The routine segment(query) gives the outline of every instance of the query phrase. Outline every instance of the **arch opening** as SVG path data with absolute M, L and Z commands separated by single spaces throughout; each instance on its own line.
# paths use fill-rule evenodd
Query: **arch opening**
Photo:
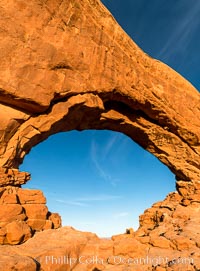
M 155 157 L 143 149 L 128 137 L 120 133 L 106 130 L 99 131 L 95 130 L 87 130 L 82 132 L 72 131 L 53 135 L 42 143 L 33 148 L 29 155 L 26 156 L 23 164 L 21 165 L 20 170 L 28 171 L 32 173 L 32 181 L 23 187 L 28 188 L 41 189 L 44 193 L 47 199 L 47 205 L 51 211 L 60 213 L 64 225 L 72 226 L 80 230 L 93 232 L 97 233 L 100 237 L 109 237 L 115 234 L 124 233 L 127 227 L 137 229 L 139 215 L 156 201 L 163 200 L 165 196 L 175 188 L 175 184 L 174 175 Z

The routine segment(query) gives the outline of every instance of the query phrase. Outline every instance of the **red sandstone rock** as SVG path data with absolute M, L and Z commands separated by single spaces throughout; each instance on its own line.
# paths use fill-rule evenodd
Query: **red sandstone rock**
M 53 228 L 56 229 L 60 227 L 61 227 L 61 222 L 62 224 L 61 219 L 61 218 L 59 214 L 57 213 L 51 213 L 49 217 L 48 218 L 51 222 L 52 220 L 53 226 Z
M 21 255 L 17 255 L 16 253 L 12 253 L 10 256 L 11 252 L 8 253 L 3 253 L 0 255 L 1 269 L 3 271 L 14 271 L 12 270 L 21 271 L 37 271 L 37 265 L 35 261 L 30 257 L 25 256 Z
M 184 181 L 178 181 L 176 186 L 179 193 L 184 199 L 190 199 L 190 200 L 194 198 L 199 200 L 200 188 L 200 179 L 199 181 L 193 182 L 193 181 L 185 183 Z
M 171 244 L 170 240 L 169 240 L 162 236 L 158 236 L 156 239 L 154 236 L 153 240 L 150 240 L 149 242 L 152 246 L 156 247 L 169 249 L 171 248 Z
M 61 226 L 61 219 L 59 215 L 50 213 L 45 205 L 46 200 L 41 191 L 37 190 L 22 189 L 18 187 L 7 186 L 0 188 L 0 244 L 18 244 L 23 242 L 30 238 L 35 231 L 39 231 L 47 229 L 57 228 Z
M 195 266 L 198 268 L 200 264 L 200 251 L 197 247 L 195 253 L 189 254 L 189 250 L 179 251 L 170 249 L 166 249 L 150 246 L 146 246 L 142 254 L 135 254 L 134 250 L 138 249 L 139 241 L 135 242 L 133 238 L 122 238 L 122 245 L 120 249 L 120 241 L 100 239 L 94 234 L 77 231 L 69 227 L 64 227 L 57 230 L 49 230 L 37 233 L 24 244 L 17 246 L 0 246 L 0 261 L 10 260 L 9 258 L 5 259 L 3 255 L 8 255 L 17 261 L 18 263 L 20 258 L 26 262 L 26 259 L 34 259 L 38 264 L 38 270 L 49 271 L 61 270 L 80 271 L 86 271 L 90 270 L 94 271 L 95 269 L 108 271 L 112 270 L 125 271 L 123 270 L 137 271 L 164 270 L 166 271 L 178 270 L 190 271 L 188 270 L 196 271 Z M 29 261 L 30 266 L 31 268 L 33 262 Z M 27 257 L 23 256 L 25 251 Z M 180 259 L 186 262 L 181 263 Z M 116 255 L 116 250 L 120 253 Z M 127 239 L 127 244 L 124 243 Z M 26 270 L 29 270 L 28 265 Z M 194 263 L 191 265 L 193 259 Z M 136 247 L 130 245 L 136 245 Z M 24 270 L 23 268 L 18 270 Z
M 30 219 L 38 219 L 45 220 L 47 216 L 48 211 L 47 207 L 43 204 L 25 204 L 23 205 L 22 205 L 25 210 L 26 216 Z
M 32 235 L 30 227 L 23 221 L 14 221 L 6 225 L 6 232 L 7 230 L 6 239 L 6 243 L 14 245 L 14 244 L 18 244 L 28 240 Z
M 46 225 L 46 220 L 44 219 L 29 219 L 26 221 L 30 228 L 35 231 L 40 231 L 44 229 Z M 48 228 L 50 229 L 53 227 Z
M 148 252 L 150 256 L 168 256 L 171 261 L 175 258 L 193 256 L 196 263 L 182 266 L 182 270 L 198 270 L 200 265 L 199 261 L 200 189 L 200 113 L 199 109 L 200 95 L 186 80 L 164 64 L 147 56 L 122 30 L 109 13 L 98 0 L 90 0 L 48 1 L 44 3 L 36 1 L 19 1 L 9 0 L 1 1 L 0 16 L 0 49 L 2 53 L 0 67 L 0 166 L 6 168 L 0 168 L 0 243 L 17 244 L 30 238 L 30 230 L 28 223 L 37 231 L 50 227 L 58 228 L 61 224 L 60 216 L 48 212 L 43 195 L 40 191 L 24 191 L 19 187 L 30 179 L 30 174 L 20 172 L 16 169 L 33 146 L 55 133 L 77 129 L 110 129 L 124 133 L 160 159 L 177 177 L 177 193 L 170 193 L 163 202 L 156 203 L 140 217 L 140 229 L 133 234 L 117 236 L 107 242 L 100 240 L 93 234 L 77 232 L 69 228 L 45 231 L 36 235 L 24 244 L 13 248 L 6 246 L 0 248 L 0 258 L 2 270 L 36 270 L 36 263 L 30 257 L 37 258 L 41 270 L 79 270 L 84 271 L 113 270 L 117 271 L 128 270 L 177 270 L 180 266 L 166 264 L 162 266 L 129 266 L 125 263 L 115 266 L 113 256 L 128 257 L 143 256 Z M 90 263 L 85 265 L 77 264 L 70 265 L 45 262 L 47 255 L 59 257 L 66 254 L 77 258 L 83 253 L 87 256 L 95 252 L 105 260 L 111 257 L 113 261 L 104 261 L 103 265 Z M 23 256 L 25 250 L 27 257 Z
M 142 257 L 147 254 L 145 250 L 146 246 L 140 243 L 140 242 L 133 238 L 124 238 L 126 239 L 122 239 L 119 241 L 114 242 L 114 250 L 113 254 L 117 256 L 118 255 L 125 255 L 131 257 Z
M 31 148 L 52 134 L 73 129 L 81 130 L 86 129 L 108 129 L 118 131 L 127 135 L 167 165 L 179 180 L 199 181 L 200 177 L 199 165 L 200 161 L 200 111 L 199 107 L 200 99 L 200 94 L 190 83 L 166 65 L 150 57 L 141 50 L 120 27 L 99 0 L 71 0 L 62 2 L 58 0 L 41 3 L 35 0 L 29 2 L 25 1 L 3 0 L 1 4 L 0 16 L 1 20 L 0 45 L 1 56 L 0 71 L 0 121 L 1 125 L 0 134 L 0 167 L 17 168 Z M 23 176 L 16 180 L 12 178 L 0 178 L 1 185 L 20 185 L 25 181 Z
M 178 251 L 179 249 L 180 251 L 183 250 L 189 251 L 191 248 L 195 247 L 195 242 L 191 240 L 187 237 L 181 236 L 176 236 L 172 241 L 175 245 Z
M 17 194 L 13 193 L 9 193 L 11 192 L 7 189 L 2 192 L 2 196 L 0 198 L 0 204 L 18 204 L 18 199 Z
M 0 244 L 4 244 L 5 242 L 6 232 L 6 228 L 0 228 Z
M 4 204 L 6 205 L 1 205 L 0 218 L 0 222 L 1 224 L 5 222 L 11 222 L 15 220 L 24 220 L 26 217 L 24 213 L 23 214 L 23 209 L 21 205 L 17 204 Z
M 20 171 L 16 169 L 12 169 L 0 168 L 0 187 L 3 186 L 8 186 L 10 185 L 19 186 L 26 183 L 29 179 L 30 181 L 30 174 L 26 172 L 20 172 Z
M 17 193 L 19 200 L 21 204 L 46 204 L 46 199 L 43 194 L 42 191 L 38 190 L 21 189 L 18 189 Z
M 47 220 L 46 219 L 45 224 L 43 227 L 43 230 L 53 229 L 54 227 L 53 223 L 51 222 L 53 221 Z M 61 224 L 60 223 L 60 225 L 61 225 Z

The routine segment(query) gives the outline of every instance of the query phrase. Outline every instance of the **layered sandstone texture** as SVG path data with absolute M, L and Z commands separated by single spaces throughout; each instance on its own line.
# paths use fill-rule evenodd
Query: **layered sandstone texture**
M 26 242 L 20 245 L 11 246 L 5 245 L 0 247 L 0 260 L 2 270 L 7 271 L 15 270 L 20 271 L 24 270 L 43 271 L 109 271 L 200 271 L 200 233 L 199 229 L 200 221 L 200 183 L 187 187 L 186 182 L 177 181 L 177 192 L 173 192 L 168 195 L 164 201 L 155 204 L 142 215 L 140 217 L 140 226 L 137 231 L 129 230 L 124 234 L 114 236 L 110 239 L 100 239 L 95 234 L 91 233 L 77 231 L 70 227 L 64 227 L 57 229 L 38 232 L 30 239 Z M 19 190 L 18 195 L 23 194 L 23 203 L 28 199 L 24 195 L 24 191 Z M 40 203 L 44 196 L 40 196 Z M 192 188 L 195 193 L 190 193 Z
M 46 199 L 43 194 L 40 190 L 35 190 L 23 189 L 18 186 L 9 185 L 11 179 L 12 180 L 19 184 L 23 181 L 30 177 L 27 173 L 20 172 L 17 170 L 4 170 L 0 175 L 4 177 L 4 180 L 8 180 L 8 185 L 5 187 L 0 187 L 0 244 L 6 244 L 15 245 L 26 241 L 33 236 L 35 232 L 44 230 L 49 229 L 55 229 L 61 227 L 61 220 L 60 216 L 56 213 L 52 213 L 48 211 L 46 204 Z
M 29 1 L 1 0 L 0 5 L 0 137 L 0 167 L 18 168 L 24 157 L 34 145 L 46 139 L 49 135 L 63 131 L 91 129 L 108 129 L 122 132 L 130 137 L 144 148 L 156 156 L 171 169 L 178 179 L 185 180 L 200 180 L 200 96 L 197 90 L 181 76 L 164 64 L 149 57 L 129 38 L 99 0 L 35 0 Z
M 151 236 L 151 243 L 147 245 L 148 235 L 141 240 L 136 233 L 113 236 L 112 239 L 99 239 L 95 234 L 77 231 L 69 227 L 63 227 L 63 228 L 36 233 L 34 237 L 21 245 L 11 246 L 6 245 L 0 247 L 0 257 L 2 270 L 7 271 L 17 270 L 46 271 L 124 271 L 200 271 L 200 249 L 195 245 L 193 240 L 185 240 L 184 235 L 172 236 L 176 239 L 169 241 L 166 237 L 154 235 Z
M 199 270 L 200 244 L 199 234 L 200 184 L 200 96 L 198 91 L 187 81 L 166 65 L 149 57 L 130 39 L 99 0 L 0 0 L 0 171 L 0 235 L 1 263 L 2 270 L 79 270 L 84 271 L 113 270 L 117 271 L 148 270 L 164 271 Z M 115 237 L 110 240 L 102 240 L 89 233 L 81 233 L 69 228 L 61 228 L 57 230 L 49 230 L 60 226 L 60 216 L 48 212 L 43 194 L 37 190 L 27 190 L 20 187 L 30 179 L 30 174 L 17 171 L 24 157 L 33 147 L 53 134 L 74 129 L 78 130 L 91 129 L 107 129 L 124 133 L 145 149 L 153 154 L 175 174 L 177 181 L 177 191 L 169 194 L 163 202 L 156 203 L 140 217 L 140 227 L 138 231 Z M 71 265 L 58 264 L 45 256 L 85 256 L 91 255 L 103 257 L 104 261 L 93 265 L 76 262 Z M 126 260 L 117 266 L 113 256 L 129 258 L 145 257 L 145 255 L 169 257 L 169 261 L 165 263 L 141 265 L 135 266 Z M 195 261 L 183 266 L 177 265 L 182 257 L 194 258 Z M 14 247 L 5 244 L 24 244 Z M 35 236 L 29 239 L 35 232 Z

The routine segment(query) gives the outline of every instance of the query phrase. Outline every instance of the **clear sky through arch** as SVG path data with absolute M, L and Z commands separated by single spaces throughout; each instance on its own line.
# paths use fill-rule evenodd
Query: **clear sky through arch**
M 47 198 L 47 204 L 50 211 L 57 212 L 61 214 L 63 221 L 63 225 L 70 225 L 80 230 L 96 232 L 99 236 L 106 237 L 116 234 L 125 232 L 126 228 L 132 227 L 137 230 L 138 224 L 138 217 L 144 210 L 152 205 L 156 201 L 163 200 L 168 192 L 175 190 L 175 178 L 168 168 L 159 161 L 156 157 L 144 150 L 128 137 L 120 133 L 109 131 L 101 131 L 90 130 L 82 132 L 74 131 L 56 134 L 52 136 L 32 149 L 29 155 L 26 156 L 23 164 L 20 169 L 32 172 L 32 180 L 25 187 L 33 188 L 42 190 Z

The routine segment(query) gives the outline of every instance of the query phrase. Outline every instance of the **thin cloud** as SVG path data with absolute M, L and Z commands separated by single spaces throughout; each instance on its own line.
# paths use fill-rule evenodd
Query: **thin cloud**
M 123 161 L 127 158 L 127 154 L 128 155 L 130 150 L 129 146 L 130 142 L 130 138 L 124 135 L 119 133 L 115 133 L 107 142 L 107 143 L 102 149 L 102 159 L 105 163 L 105 160 L 109 160 L 109 161 L 113 166 L 118 167 L 121 163 Z M 114 187 L 120 180 L 118 179 L 112 179 Z M 123 152 L 123 156 L 122 154 Z
M 91 143 L 91 149 L 90 151 L 91 155 L 91 159 L 96 169 L 99 176 L 106 181 L 108 181 L 112 186 L 116 186 L 116 184 L 120 182 L 120 180 L 116 178 L 115 178 L 109 173 L 105 170 L 102 164 L 104 162 L 105 164 L 105 159 L 108 159 L 108 157 L 112 149 L 115 147 L 115 152 L 117 152 L 117 150 L 121 148 L 121 144 L 119 144 L 119 139 L 121 143 L 121 138 L 120 134 L 116 134 L 110 138 L 104 146 L 100 146 L 102 147 L 99 149 L 97 143 L 93 140 Z M 111 158 L 110 156 L 110 159 L 113 159 L 113 154 Z
M 171 57 L 173 55 L 174 51 L 186 51 L 189 45 L 191 38 L 190 38 L 194 33 L 195 30 L 199 23 L 200 2 L 196 0 L 196 4 L 192 6 L 191 7 L 183 20 L 177 20 L 177 23 L 175 27 L 171 36 L 166 44 L 162 49 L 158 55 L 159 58 L 163 58 L 167 59 Z M 171 49 L 174 48 L 174 50 Z
M 102 156 L 103 154 L 103 159 L 105 159 L 109 154 L 114 145 L 116 144 L 119 138 L 119 134 L 115 133 L 113 136 L 112 135 L 103 149 L 103 153 Z
M 63 204 L 77 206 L 84 207 L 88 207 L 92 205 L 87 203 L 89 203 L 101 201 L 110 201 L 115 200 L 122 199 L 122 196 L 114 195 L 95 195 L 97 196 L 93 196 L 83 197 L 68 201 L 59 199 L 56 199 L 55 201 Z
M 72 201 L 68 201 L 57 199 L 55 201 L 66 205 L 70 205 L 84 207 L 88 207 L 89 205 L 85 203 L 80 202 L 76 200 Z
M 112 179 L 110 175 L 110 174 L 107 173 L 103 168 L 97 158 L 97 150 L 96 143 L 93 141 L 92 140 L 91 147 L 91 159 L 100 177 L 107 181 L 110 181 L 108 182 L 112 183 Z
M 122 199 L 122 196 L 114 195 L 97 195 L 95 196 L 87 197 L 79 198 L 78 201 L 88 202 L 95 201 L 109 201 L 113 200 Z

